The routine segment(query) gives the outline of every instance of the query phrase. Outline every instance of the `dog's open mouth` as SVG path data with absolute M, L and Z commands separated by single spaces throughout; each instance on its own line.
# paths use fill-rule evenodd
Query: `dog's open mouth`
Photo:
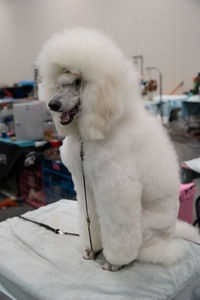
M 80 103 L 77 104 L 70 110 L 66 112 L 62 112 L 60 116 L 60 123 L 63 125 L 67 125 L 71 123 L 74 119 L 75 115 L 78 113 L 79 109 Z

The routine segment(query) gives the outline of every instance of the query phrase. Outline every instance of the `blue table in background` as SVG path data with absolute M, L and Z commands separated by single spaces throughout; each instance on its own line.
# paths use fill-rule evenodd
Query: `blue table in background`
M 178 109 L 182 110 L 182 105 L 183 101 L 187 101 L 189 99 L 187 95 L 163 95 L 162 98 L 162 114 L 166 121 L 169 121 L 170 115 L 173 110 Z M 154 115 L 160 115 L 160 106 L 159 108 L 160 100 L 160 96 L 156 96 L 153 101 L 145 102 L 145 107 Z
M 33 147 L 35 145 L 35 141 L 31 140 L 29 141 L 14 141 L 9 138 L 0 138 L 0 142 L 10 143 L 21 147 Z

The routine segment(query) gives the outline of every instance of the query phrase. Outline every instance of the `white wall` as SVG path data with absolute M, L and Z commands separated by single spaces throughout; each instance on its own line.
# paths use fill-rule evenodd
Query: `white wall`
M 33 63 L 45 40 L 49 38 L 54 32 L 59 31 L 66 27 L 79 25 L 101 29 L 115 38 L 119 45 L 128 56 L 139 54 L 143 54 L 145 61 L 145 66 L 157 66 L 162 70 L 164 78 L 164 93 L 170 92 L 182 79 L 185 83 L 184 90 L 190 89 L 193 85 L 192 78 L 200 69 L 200 0 L 0 0 L 0 39 L 1 43 L 0 58 L 0 83 L 11 83 L 24 79 L 32 79 L 33 75 Z
M 20 51 L 19 44 L 20 37 L 19 30 L 20 26 L 19 26 L 17 9 L 17 5 L 16 1 L 0 0 L 0 84 L 6 84 L 11 82 L 19 78 L 19 74 L 21 71 L 18 74 L 17 70 L 20 66 L 20 62 L 19 59 L 21 56 L 19 52 Z

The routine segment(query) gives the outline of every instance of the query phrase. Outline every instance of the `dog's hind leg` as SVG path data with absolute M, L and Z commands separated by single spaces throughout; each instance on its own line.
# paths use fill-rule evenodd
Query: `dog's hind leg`
M 172 239 L 168 239 L 164 240 L 165 239 L 159 239 L 157 243 L 147 247 L 142 247 L 139 252 L 139 254 L 137 260 L 149 263 L 157 264 L 161 264 L 167 266 L 171 265 L 177 262 L 183 258 L 185 254 L 185 250 L 183 246 L 179 240 Z
M 165 209 L 165 211 L 161 213 L 155 212 L 148 210 L 143 210 L 142 217 L 143 239 L 143 244 L 139 252 L 137 260 L 156 264 L 169 265 L 175 263 L 181 259 L 184 255 L 185 251 L 183 246 L 179 240 L 173 239 L 173 234 L 175 230 L 177 209 L 175 199 L 174 202 L 174 208 L 172 205 Z

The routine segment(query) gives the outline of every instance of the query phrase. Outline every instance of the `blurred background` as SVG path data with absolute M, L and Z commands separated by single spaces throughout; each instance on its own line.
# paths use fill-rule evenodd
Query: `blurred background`
M 199 224 L 198 199 L 200 192 L 199 178 L 200 168 L 199 158 L 200 150 L 199 140 L 200 136 L 200 37 L 199 33 L 200 23 L 200 0 L 195 0 L 46 0 L 0 0 L 0 39 L 1 43 L 0 62 L 0 180 L 0 221 L 7 218 L 61 199 L 77 199 L 70 172 L 65 168 L 60 160 L 59 147 L 62 143 L 62 138 L 57 134 L 50 115 L 42 101 L 49 99 L 38 99 L 38 81 L 39 75 L 35 65 L 36 58 L 44 42 L 55 33 L 69 27 L 80 26 L 100 29 L 115 39 L 117 43 L 127 56 L 131 58 L 140 76 L 141 100 L 146 108 L 161 122 L 172 139 L 178 155 L 181 182 L 180 191 L 181 210 L 179 217 L 191 223 Z

